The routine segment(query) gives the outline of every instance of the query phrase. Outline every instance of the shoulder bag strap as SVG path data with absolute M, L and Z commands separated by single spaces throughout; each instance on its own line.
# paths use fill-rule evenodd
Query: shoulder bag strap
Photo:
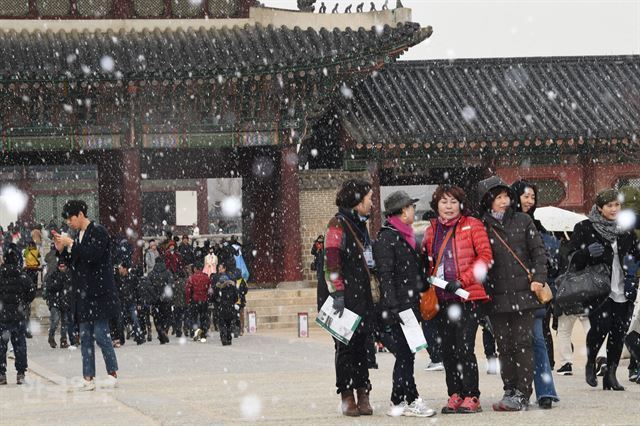
M 448 232 L 443 241 L 441 246 L 432 271 L 432 277 L 436 273 L 439 267 L 442 260 L 443 255 L 449 240 L 452 236 L 455 229 L 455 227 Z M 434 234 L 434 239 L 435 237 L 435 232 Z
M 513 256 L 526 272 L 529 279 L 531 282 L 533 279 L 533 277 L 530 271 L 527 267 L 512 249 L 509 245 L 499 234 L 493 225 L 489 225 L 495 235 L 501 243 L 505 246 L 512 256 Z
M 348 220 L 343 219 L 339 219 L 341 222 L 346 224 L 348 229 L 354 238 L 356 242 L 356 243 L 360 250 L 362 255 L 361 257 L 364 263 L 365 268 L 369 277 L 370 279 L 371 277 L 371 272 L 369 271 L 369 267 L 364 256 L 364 251 L 365 251 L 364 247 L 357 236 L 357 235 Z

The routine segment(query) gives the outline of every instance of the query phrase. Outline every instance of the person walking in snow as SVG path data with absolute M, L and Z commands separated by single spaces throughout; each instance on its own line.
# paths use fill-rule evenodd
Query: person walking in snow
M 598 194 L 587 219 L 575 225 L 570 244 L 573 264 L 578 271 L 590 265 L 604 264 L 609 267 L 611 292 L 607 295 L 589 302 L 589 319 L 591 327 L 587 335 L 587 361 L 585 375 L 586 382 L 593 387 L 597 387 L 596 364 L 596 354 L 607 338 L 607 362 L 603 378 L 603 389 L 621 391 L 625 389 L 617 380 L 616 373 L 622 352 L 624 339 L 628 329 L 637 293 L 637 281 L 625 271 L 632 267 L 640 257 L 637 237 L 632 231 L 621 229 L 616 220 L 621 210 L 620 194 L 615 189 L 607 189 Z
M 79 325 L 84 382 L 77 389 L 85 392 L 95 390 L 95 351 L 94 342 L 100 346 L 108 375 L 109 385 L 116 386 L 118 366 L 116 355 L 110 338 L 109 319 L 117 317 L 120 305 L 114 281 L 113 269 L 109 247 L 110 241 L 106 228 L 87 218 L 87 204 L 81 200 L 70 200 L 63 205 L 62 216 L 72 229 L 78 231 L 75 238 L 60 234 L 54 234 L 54 243 L 59 257 L 70 267 L 73 286 L 73 299 L 72 308 L 75 320 Z

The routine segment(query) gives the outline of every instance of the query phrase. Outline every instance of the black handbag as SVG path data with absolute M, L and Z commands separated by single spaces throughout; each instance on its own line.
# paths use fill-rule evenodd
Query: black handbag
M 556 304 L 560 310 L 564 310 L 573 311 L 576 305 L 584 305 L 590 302 L 606 296 L 611 292 L 611 272 L 609 267 L 605 264 L 588 265 L 583 269 L 579 271 L 572 269 L 572 264 L 573 256 L 571 256 L 566 272 L 556 278 L 557 291 L 556 298 Z

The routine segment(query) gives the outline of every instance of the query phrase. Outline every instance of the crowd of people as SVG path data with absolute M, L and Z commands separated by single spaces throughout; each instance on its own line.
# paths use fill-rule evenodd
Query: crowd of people
M 110 380 L 116 384 L 118 366 L 114 348 L 120 348 L 129 338 L 139 345 L 153 341 L 153 327 L 160 344 L 168 343 L 171 335 L 204 343 L 212 330 L 219 331 L 222 346 L 232 345 L 232 338 L 244 335 L 244 309 L 246 302 L 248 271 L 242 256 L 242 245 L 235 237 L 213 244 L 207 239 L 202 245 L 184 236 L 180 239 L 168 233 L 160 244 L 151 239 L 141 262 L 132 265 L 133 249 L 126 239 L 110 238 L 105 228 L 87 218 L 87 204 L 80 200 L 70 200 L 64 207 L 65 228 L 60 230 L 52 222 L 45 230 L 52 240 L 51 248 L 41 262 L 42 226 L 34 227 L 27 239 L 28 232 L 13 223 L 3 237 L 0 282 L 0 384 L 6 384 L 6 353 L 11 340 L 16 358 L 17 382 L 22 385 L 27 367 L 27 339 L 32 337 L 28 327 L 31 305 L 41 281 L 42 295 L 50 312 L 48 342 L 51 348 L 58 348 L 57 333 L 61 349 L 81 347 L 85 380 L 80 390 L 95 390 L 95 368 L 94 341 L 101 348 Z
M 346 308 L 362 318 L 347 344 L 335 337 L 336 392 L 341 395 L 344 416 L 371 415 L 369 368 L 377 368 L 374 348 L 383 346 L 395 355 L 389 416 L 432 417 L 436 412 L 421 399 L 414 378 L 415 356 L 403 331 L 403 315 L 411 312 L 422 325 L 432 360 L 426 370 L 444 369 L 448 396 L 440 412 L 444 414 L 481 412 L 479 376 L 475 347 L 477 329 L 482 325 L 485 354 L 490 362 L 497 355 L 505 395 L 491 406 L 496 411 L 526 411 L 535 388 L 537 405 L 547 410 L 560 400 L 553 381 L 554 358 L 550 327 L 557 330 L 563 365 L 556 372 L 561 375 L 572 374 L 571 327 L 578 317 L 587 322 L 585 381 L 595 387 L 601 374 L 604 390 L 624 390 L 616 374 L 625 341 L 630 352 L 629 380 L 639 383 L 640 319 L 631 320 L 637 296 L 640 249 L 635 229 L 617 220 L 626 199 L 614 188 L 600 192 L 586 220 L 577 224 L 569 240 L 560 240 L 534 217 L 538 196 L 536 185 L 521 180 L 510 186 L 495 176 L 479 182 L 475 196 L 476 208 L 472 210 L 470 197 L 460 187 L 444 185 L 437 188 L 430 203 L 434 214 L 421 241 L 412 228 L 417 200 L 402 191 L 393 192 L 384 201 L 386 220 L 374 240 L 366 227 L 372 204 L 372 186 L 364 180 L 346 180 L 335 197 L 338 211 L 311 248 L 318 279 L 318 309 L 330 295 L 335 315 L 342 316 Z M 605 282 L 596 297 L 571 288 L 575 274 L 583 274 L 582 283 L 591 288 L 598 282 Z M 553 303 L 556 292 L 573 295 Z M 488 374 L 498 372 L 489 362 Z

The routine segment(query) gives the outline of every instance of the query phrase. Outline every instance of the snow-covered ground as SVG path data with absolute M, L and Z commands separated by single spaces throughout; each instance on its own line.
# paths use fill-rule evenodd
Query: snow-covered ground
M 174 337 L 169 345 L 161 346 L 156 341 L 137 347 L 129 341 L 117 351 L 120 380 L 118 388 L 81 394 L 67 393 L 65 384 L 81 372 L 80 350 L 49 349 L 45 336 L 39 335 L 28 341 L 30 368 L 28 385 L 17 387 L 13 361 L 9 359 L 8 386 L 0 386 L 0 423 L 8 425 L 29 424 L 104 424 L 133 425 L 162 424 L 231 424 L 249 422 L 295 425 L 370 424 L 424 424 L 424 420 L 386 417 L 385 413 L 390 395 L 393 356 L 387 352 L 378 356 L 379 370 L 371 370 L 374 416 L 348 419 L 338 415 L 339 399 L 334 389 L 333 345 L 328 336 L 314 328 L 307 339 L 297 338 L 297 330 L 262 333 L 237 338 L 231 347 L 222 347 L 217 336 L 211 336 L 207 343 L 179 342 Z M 579 343 L 585 337 L 578 325 L 574 333 L 576 348 L 574 376 L 553 376 L 562 402 L 549 411 L 533 408 L 529 412 L 511 413 L 495 413 L 490 406 L 503 395 L 499 377 L 484 374 L 485 361 L 479 332 L 476 351 L 481 369 L 480 382 L 484 412 L 476 415 L 439 415 L 426 421 L 433 424 L 553 424 L 560 425 L 609 424 L 637 424 L 640 386 L 627 381 L 628 361 L 624 361 L 617 375 L 627 392 L 615 392 L 589 388 L 583 379 L 584 351 Z M 416 371 L 418 390 L 429 405 L 439 410 L 447 398 L 444 372 L 425 372 L 426 351 L 417 356 Z M 99 378 L 105 376 L 102 358 L 96 355 Z

